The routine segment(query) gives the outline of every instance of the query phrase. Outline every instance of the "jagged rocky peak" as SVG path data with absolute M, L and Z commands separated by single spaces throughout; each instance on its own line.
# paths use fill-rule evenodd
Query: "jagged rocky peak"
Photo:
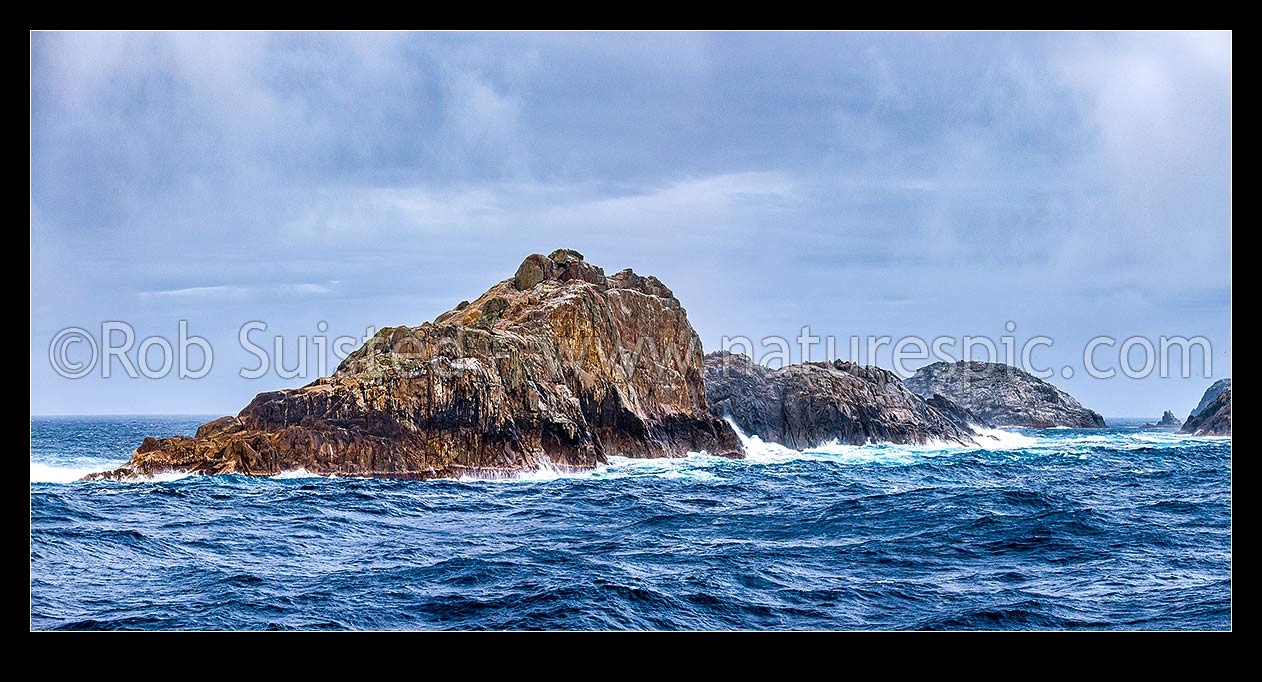
M 908 390 L 895 374 L 880 368 L 843 361 L 801 363 L 770 370 L 746 356 L 722 351 L 708 354 L 705 359 L 705 385 L 712 413 L 731 419 L 744 433 L 793 448 L 811 448 L 830 441 L 851 444 L 882 442 L 919 444 L 939 441 L 973 446 L 975 434 L 964 410 L 940 395 L 933 404 Z
M 513 277 L 499 282 L 473 301 L 463 301 L 428 324 L 384 328 L 342 362 L 333 375 L 299 388 L 260 394 L 236 416 L 210 421 L 193 437 L 146 439 L 123 468 L 94 477 L 125 478 L 169 471 L 270 475 L 301 467 L 313 473 L 402 478 L 506 475 L 542 467 L 583 470 L 604 462 L 612 455 L 635 457 L 681 456 L 692 452 L 741 457 L 742 445 L 729 425 L 709 412 L 703 382 L 702 343 L 672 291 L 654 277 L 642 277 L 628 269 L 609 277 L 574 250 L 560 249 L 547 256 L 528 255 Z
M 1224 378 L 1214 382 L 1205 392 L 1195 408 L 1189 414 L 1189 420 L 1199 414 L 1222 393 L 1231 389 L 1231 378 Z
M 673 292 L 654 276 L 639 276 L 630 267 L 609 277 L 602 268 L 587 263 L 580 252 L 570 249 L 557 249 L 547 256 L 533 254 L 527 257 L 519 267 L 512 281 L 514 288 L 520 291 L 528 291 L 545 282 L 562 283 L 574 280 L 579 280 L 610 289 L 632 289 L 650 295 L 666 298 L 674 298 Z
M 1172 411 L 1165 410 L 1160 420 L 1155 423 L 1145 423 L 1139 428 L 1148 429 L 1163 429 L 1178 428 L 1183 422 L 1176 417 Z
M 997 363 L 960 361 L 955 363 L 939 362 L 920 368 L 905 384 L 918 395 L 929 397 L 938 394 L 971 411 L 996 426 L 1099 428 L 1106 427 L 1104 419 L 1097 413 L 1084 407 L 1073 397 L 1049 383 L 1013 366 Z
M 1217 382 L 1210 387 L 1196 409 L 1183 424 L 1179 432 L 1203 436 L 1232 436 L 1231 391 L 1230 379 L 1224 379 Z

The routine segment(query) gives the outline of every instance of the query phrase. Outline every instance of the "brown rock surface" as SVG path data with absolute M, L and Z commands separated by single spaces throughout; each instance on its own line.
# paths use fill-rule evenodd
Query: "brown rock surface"
M 558 250 L 549 256 L 529 255 L 515 274 L 477 298 L 416 327 L 387 327 L 343 362 L 333 375 L 300 388 L 260 394 L 235 417 L 216 419 L 199 428 L 195 437 L 146 438 L 123 468 L 86 477 L 120 479 L 174 471 L 210 474 L 272 475 L 300 467 L 318 474 L 419 479 L 468 475 L 503 475 L 545 467 L 582 470 L 604 462 L 612 455 L 635 457 L 683 456 L 692 450 L 741 457 L 743 448 L 729 424 L 709 413 L 704 387 L 701 343 L 678 300 L 662 282 L 626 270 L 610 277 L 572 250 Z

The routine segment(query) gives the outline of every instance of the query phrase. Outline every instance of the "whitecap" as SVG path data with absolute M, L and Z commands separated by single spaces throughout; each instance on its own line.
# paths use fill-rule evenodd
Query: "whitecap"
M 157 482 L 159 483 L 176 481 L 196 475 L 190 472 L 170 471 L 131 479 L 127 479 L 123 482 Z
M 302 467 L 281 472 L 270 477 L 271 478 L 277 480 L 303 479 L 306 478 L 330 478 L 330 476 L 313 473 Z
M 87 475 L 116 469 L 126 462 L 120 462 L 87 466 L 58 466 L 40 462 L 30 462 L 31 483 L 73 483 Z M 169 482 L 179 480 L 195 474 L 184 472 L 164 472 L 157 474 L 127 479 L 122 482 Z
M 974 439 L 981 447 L 987 450 L 1000 450 L 1029 449 L 1038 447 L 1043 444 L 1039 439 L 1017 432 L 1004 429 L 973 427 L 978 436 Z
M 116 468 L 103 466 L 81 467 L 73 467 L 55 466 L 38 462 L 30 462 L 30 483 L 69 483 L 74 482 L 89 474 L 109 469 Z

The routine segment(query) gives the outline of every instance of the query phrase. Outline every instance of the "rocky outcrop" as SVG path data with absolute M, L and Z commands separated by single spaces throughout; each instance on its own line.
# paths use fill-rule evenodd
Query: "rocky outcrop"
M 729 424 L 709 412 L 704 386 L 701 344 L 679 301 L 661 281 L 625 270 L 610 277 L 572 250 L 558 250 L 549 256 L 529 255 L 512 278 L 499 282 L 473 302 L 462 302 L 429 324 L 386 328 L 344 360 L 333 375 L 300 388 L 260 394 L 236 416 L 220 418 L 201 427 L 194 437 L 146 438 L 123 468 L 89 477 L 124 478 L 174 471 L 211 474 L 271 475 L 300 467 L 319 474 L 420 479 L 469 475 L 493 476 L 540 468 L 582 469 L 599 465 L 612 455 L 635 457 L 681 456 L 693 451 L 741 457 L 743 447 Z
M 996 426 L 1098 428 L 1106 427 L 1104 419 L 1097 413 L 1084 407 L 1071 396 L 1052 385 L 1024 371 L 1003 363 L 961 362 L 954 363 L 938 362 L 922 368 L 904 382 L 910 389 L 921 396 L 941 395 L 975 413 Z
M 907 389 L 895 374 L 883 369 L 841 361 L 796 364 L 773 370 L 754 363 L 748 356 L 716 351 L 705 356 L 705 387 L 713 414 L 730 418 L 744 433 L 793 448 L 810 448 L 832 440 L 848 444 L 875 442 L 911 443 L 948 442 L 972 446 L 974 433 L 967 423 L 966 411 L 940 396 L 930 403 Z
M 1224 378 L 1216 381 L 1206 390 L 1198 404 L 1189 414 L 1189 421 L 1196 416 L 1205 410 L 1208 405 L 1213 402 L 1223 393 L 1231 389 L 1231 378 Z
M 1156 426 L 1161 427 L 1179 427 L 1183 422 L 1175 416 L 1173 412 L 1167 409 L 1163 414 L 1161 419 L 1157 422 Z
M 1146 423 L 1139 427 L 1145 429 L 1161 429 L 1178 428 L 1183 422 L 1176 417 L 1171 410 L 1166 410 L 1159 421 L 1155 423 Z
M 1199 436 L 1231 436 L 1231 390 L 1229 387 L 1218 393 L 1216 397 L 1198 412 L 1190 416 L 1184 423 L 1179 433 L 1186 433 Z

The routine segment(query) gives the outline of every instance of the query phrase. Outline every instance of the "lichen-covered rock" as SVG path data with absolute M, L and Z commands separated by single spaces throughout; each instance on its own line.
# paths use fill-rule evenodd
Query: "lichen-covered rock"
M 1105 428 L 1105 420 L 1097 413 L 1084 407 L 1070 395 L 1052 385 L 1022 370 L 1002 363 L 968 362 L 961 361 L 956 363 L 938 362 L 922 368 L 904 382 L 913 392 L 928 397 L 938 393 L 996 426 L 1014 426 L 1036 428 L 1062 427 L 1085 428 Z
M 1217 393 L 1213 400 L 1204 405 L 1200 411 L 1190 416 L 1184 423 L 1179 433 L 1187 433 L 1200 436 L 1230 436 L 1232 427 L 1231 404 L 1231 390 L 1228 383 L 1228 388 Z
M 715 351 L 705 357 L 705 385 L 712 413 L 730 418 L 744 433 L 800 450 L 835 440 L 849 445 L 876 442 L 911 443 L 947 442 L 974 446 L 974 434 L 957 405 L 946 413 L 906 388 L 896 375 L 884 369 L 841 361 L 795 364 L 772 370 L 755 363 L 747 356 Z M 939 404 L 950 402 L 939 396 Z
M 525 259 L 518 269 L 513 279 L 515 288 L 522 291 L 530 289 L 549 277 L 553 273 L 556 263 L 539 254 L 532 254 Z M 458 306 L 457 310 L 464 310 Z
M 709 412 L 704 389 L 701 344 L 678 300 L 658 280 L 625 271 L 612 279 L 568 249 L 551 256 L 530 255 L 511 279 L 502 281 L 477 298 L 416 327 L 387 327 L 343 362 L 334 374 L 301 388 L 260 394 L 235 417 L 220 418 L 201 427 L 195 437 L 147 438 L 124 467 L 88 478 L 126 478 L 170 471 L 271 475 L 301 467 L 313 473 L 366 477 L 421 478 L 500 475 L 546 467 L 583 470 L 606 461 L 611 454 L 632 457 L 681 456 L 693 451 L 741 457 L 743 447 L 729 425 Z

